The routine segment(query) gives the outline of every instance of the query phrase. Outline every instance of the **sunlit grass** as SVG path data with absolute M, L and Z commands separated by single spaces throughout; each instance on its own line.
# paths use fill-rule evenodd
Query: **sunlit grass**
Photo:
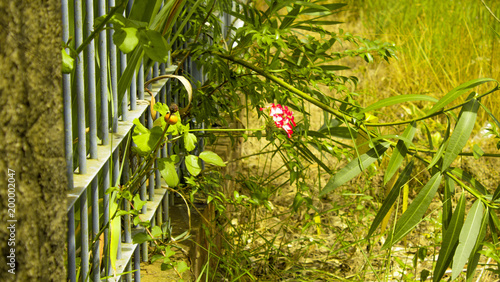
M 418 0 L 409 1 L 387 0 L 363 0 L 350 2 L 356 9 L 356 15 L 363 24 L 368 37 L 394 42 L 400 49 L 398 61 L 393 61 L 386 68 L 372 67 L 372 72 L 365 77 L 363 87 L 368 92 L 375 92 L 378 99 L 399 94 L 427 94 L 439 98 L 455 87 L 467 81 L 477 78 L 490 77 L 498 80 L 500 76 L 500 23 L 494 18 L 481 1 L 466 1 L 462 0 L 444 1 Z M 498 105 L 500 97 L 492 95 L 486 98 L 484 102 L 497 116 L 500 112 Z M 484 1 L 495 15 L 500 15 L 500 3 L 496 1 Z M 481 126 L 485 119 L 484 115 L 480 120 Z

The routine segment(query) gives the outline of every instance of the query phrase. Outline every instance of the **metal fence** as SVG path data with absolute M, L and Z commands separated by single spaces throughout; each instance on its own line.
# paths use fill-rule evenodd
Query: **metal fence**
M 144 92 L 145 79 L 173 72 L 176 67 L 169 64 L 156 64 L 151 69 L 147 69 L 142 65 L 135 74 L 123 100 L 118 101 L 118 82 L 127 65 L 127 55 L 120 52 L 113 43 L 113 29 L 104 29 L 78 54 L 75 63 L 75 70 L 70 74 L 63 74 L 65 137 L 67 172 L 70 182 L 67 193 L 68 230 L 67 257 L 68 280 L 98 281 L 111 274 L 110 260 L 105 251 L 102 259 L 99 254 L 101 249 L 108 250 L 109 228 L 99 231 L 108 225 L 110 218 L 109 210 L 110 198 L 106 190 L 117 182 L 119 174 L 121 183 L 125 183 L 133 166 L 130 159 L 122 157 L 125 146 L 133 127 L 132 121 L 137 118 L 145 125 L 151 128 L 153 123 L 149 109 L 150 94 Z M 95 19 L 106 14 L 115 4 L 113 0 L 86 1 L 78 0 L 73 1 L 62 0 L 63 41 L 72 43 L 77 48 L 83 44 L 93 31 Z M 148 261 L 148 247 L 146 242 L 141 245 L 132 243 L 133 234 L 140 231 L 140 227 L 133 226 L 130 216 L 124 215 L 122 219 L 122 232 L 116 265 L 117 280 L 128 281 L 140 281 L 140 261 Z M 173 199 L 162 185 L 159 172 L 155 171 L 142 185 L 139 192 L 142 200 L 147 200 L 147 204 L 143 207 L 141 220 L 151 220 L 152 225 L 160 225 L 169 219 L 169 206 Z M 168 104 L 175 102 L 182 106 L 182 101 L 171 89 L 174 82 L 159 80 L 149 88 L 158 101 Z M 202 74 L 189 59 L 184 64 L 184 69 L 195 80 L 202 80 Z M 157 154 L 164 158 L 171 148 L 164 148 Z M 130 10 L 133 1 L 129 1 L 126 15 Z M 98 240 L 102 233 L 105 240 Z M 119 169 L 123 164 L 123 171 L 121 175 Z M 200 140 L 199 148 L 204 147 Z M 174 44 L 174 48 L 183 48 Z

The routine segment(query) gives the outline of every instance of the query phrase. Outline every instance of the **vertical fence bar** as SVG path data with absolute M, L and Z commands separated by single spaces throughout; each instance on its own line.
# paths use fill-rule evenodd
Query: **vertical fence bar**
M 114 30 L 111 28 L 108 32 L 109 50 L 110 69 L 111 77 L 112 104 L 112 132 L 115 133 L 117 132 L 118 124 L 118 93 L 117 84 L 118 86 L 117 52 L 116 45 L 113 44 L 113 38 Z M 114 8 L 115 4 L 115 0 L 109 0 L 109 6 Z M 110 24 L 111 27 L 114 25 Z
M 92 209 L 91 213 L 92 215 L 92 239 L 94 243 L 93 250 L 92 248 L 93 256 L 92 268 L 91 272 L 92 276 L 91 276 L 93 281 L 100 281 L 100 242 L 97 236 L 100 230 L 99 219 L 99 200 L 98 179 L 97 175 L 91 183 L 91 197 Z
M 131 83 L 130 88 L 130 110 L 136 110 L 136 104 L 137 90 L 136 83 L 137 78 L 137 74 L 134 72 Z M 131 9 L 133 5 L 134 1 L 132 0 L 128 1 L 127 12 L 130 16 Z
M 99 52 L 100 74 L 100 87 L 101 105 L 100 128 L 102 141 L 102 145 L 109 145 L 109 132 L 108 109 L 108 75 L 107 71 L 108 67 L 107 56 L 107 32 L 104 28 L 99 34 Z M 98 0 L 98 17 L 104 16 L 106 13 L 106 5 L 105 0 Z
M 113 152 L 112 157 L 112 182 L 113 188 L 114 186 L 119 184 L 118 179 L 118 178 L 120 171 L 119 152 L 118 148 Z M 121 259 L 121 235 L 120 233 L 120 238 L 118 241 L 118 246 L 117 259 Z M 110 214 L 110 216 L 114 216 L 112 215 Z
M 71 207 L 68 213 L 68 279 L 72 282 L 76 282 L 76 258 L 75 231 L 75 220 L 74 207 Z
M 68 179 L 68 190 L 73 190 L 73 157 L 72 111 L 71 86 L 71 79 L 70 74 L 62 74 L 63 82 L 63 95 L 64 105 L 63 109 L 64 113 L 65 139 L 65 150 L 66 172 Z M 71 208 L 68 213 L 68 236 L 67 240 L 68 246 L 67 256 L 68 264 L 67 266 L 68 270 L 68 280 L 72 282 L 76 282 L 76 261 L 74 215 L 74 208 Z M 67 0 L 62 0 L 61 3 L 63 32 L 62 30 L 63 42 L 67 43 L 69 39 L 69 6 Z M 65 49 L 67 53 L 70 49 Z
M 134 272 L 134 281 L 136 282 L 140 282 L 140 245 L 137 245 L 135 250 L 134 253 L 134 269 L 138 270 Z
M 110 209 L 110 195 L 106 193 L 106 192 L 110 186 L 110 165 L 109 160 L 104 164 L 102 169 L 103 187 L 103 223 L 106 227 L 104 231 L 104 244 L 103 248 L 105 254 L 107 254 L 109 249 L 109 244 L 110 240 L 109 233 L 109 229 L 108 225 L 110 220 L 109 207 Z M 105 272 L 107 276 L 111 273 L 110 262 L 110 257 L 106 255 L 104 257 L 105 261 L 104 263 L 105 267 Z
M 80 227 L 81 235 L 81 270 L 80 275 L 84 281 L 88 279 L 87 277 L 89 269 L 89 253 L 88 230 L 88 210 L 87 191 L 84 191 L 80 197 L 80 223 L 81 229 Z
M 72 115 L 72 108 L 71 85 L 71 78 L 70 74 L 62 74 L 63 82 L 63 95 L 64 105 L 63 109 L 64 113 L 65 141 L 65 150 L 66 172 L 68 178 L 69 190 L 73 189 L 73 148 Z M 69 13 L 68 0 L 62 0 L 61 4 L 62 12 L 63 36 L 63 42 L 66 43 L 69 39 Z M 68 48 L 66 48 L 66 52 L 70 52 Z
M 86 172 L 86 137 L 85 114 L 84 72 L 83 61 L 83 54 L 82 52 L 77 55 L 75 77 L 76 85 L 77 101 L 78 117 L 77 121 L 78 137 L 78 151 L 79 173 L 84 175 Z M 75 24 L 75 47 L 78 48 L 83 43 L 82 6 L 81 0 L 75 0 L 74 4 Z
M 139 100 L 145 100 L 144 91 L 144 85 L 145 81 L 144 74 L 144 63 L 142 59 L 141 61 L 139 69 L 137 82 L 138 92 L 138 96 Z M 146 176 L 140 181 L 142 182 L 140 190 L 140 197 L 142 201 L 147 201 L 146 190 L 147 192 L 146 183 Z M 148 253 L 147 249 L 148 247 L 146 242 L 141 244 L 140 248 L 142 251 L 142 257 L 144 262 L 148 262 Z M 141 115 L 140 122 L 143 124 L 145 124 L 149 112 L 146 110 L 142 116 Z M 147 209 L 147 203 L 142 208 L 141 213 L 146 213 Z M 138 257 L 139 260 L 139 254 Z
M 128 96 L 129 92 L 128 89 L 125 93 L 121 102 L 121 106 L 122 110 L 121 112 L 122 116 L 122 121 L 126 121 L 127 120 L 128 106 Z M 120 53 L 120 70 L 121 76 L 123 73 L 127 65 L 127 56 L 125 53 L 121 52 Z
M 87 47 L 87 89 L 89 105 L 89 148 L 90 158 L 94 159 L 97 158 L 97 126 L 96 103 L 96 90 L 95 67 L 95 49 L 94 40 L 91 40 Z M 93 29 L 94 21 L 94 0 L 86 0 L 86 37 L 89 37 Z

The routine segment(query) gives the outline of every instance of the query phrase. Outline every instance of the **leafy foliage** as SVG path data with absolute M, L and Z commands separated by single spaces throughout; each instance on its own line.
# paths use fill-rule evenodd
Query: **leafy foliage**
M 499 127 L 498 121 L 481 102 L 481 98 L 499 90 L 497 80 L 483 77 L 461 84 L 440 99 L 425 95 L 400 95 L 381 100 L 363 108 L 356 99 L 357 78 L 343 74 L 348 68 L 342 59 L 355 56 L 371 63 L 380 58 L 386 61 L 396 57 L 394 45 L 353 35 L 340 29 L 334 33 L 324 27 L 340 23 L 333 17 L 346 6 L 319 0 L 305 1 L 266 1 L 267 9 L 257 9 L 254 4 L 228 1 L 177 0 L 167 2 L 162 8 L 161 1 L 135 1 L 129 18 L 116 14 L 101 18 L 113 24 L 114 42 L 128 57 L 128 65 L 119 82 L 118 95 L 121 100 L 140 61 L 144 59 L 147 66 L 155 62 L 167 62 L 170 57 L 179 63 L 176 72 L 187 76 L 182 63 L 189 58 L 201 68 L 206 78 L 205 83 L 196 87 L 190 107 L 182 115 L 183 120 L 195 120 L 199 123 L 225 125 L 230 121 L 238 120 L 242 110 L 254 110 L 259 117 L 263 114 L 259 109 L 271 103 L 286 105 L 302 116 L 291 138 L 271 125 L 266 127 L 265 137 L 274 156 L 280 157 L 289 176 L 286 184 L 296 188 L 291 210 L 298 212 L 302 209 L 315 211 L 310 223 L 316 226 L 317 235 L 321 235 L 321 218 L 314 201 L 327 199 L 328 195 L 373 166 L 377 161 L 381 164 L 390 157 L 386 169 L 384 185 L 397 175 L 400 167 L 405 166 L 374 219 L 366 237 L 372 237 L 397 200 L 400 192 L 416 175 L 413 168 L 419 163 L 431 175 L 403 214 L 397 219 L 382 249 L 389 249 L 413 230 L 422 220 L 436 195 L 442 195 L 444 209 L 443 216 L 443 243 L 440 255 L 434 269 L 433 281 L 438 281 L 452 261 L 453 279 L 457 276 L 468 261 L 477 263 L 477 254 L 483 254 L 483 230 L 490 229 L 492 233 L 500 227 L 494 211 L 498 210 L 499 187 L 492 196 L 488 188 L 452 164 L 461 156 L 472 133 L 480 106 L 488 113 Z M 145 159 L 131 181 L 119 189 L 122 197 L 127 199 L 125 192 L 133 193 L 144 176 L 149 175 L 155 159 L 162 176 L 170 187 L 192 188 L 189 198 L 193 201 L 199 190 L 223 212 L 228 204 L 253 209 L 262 206 L 270 212 L 274 208 L 270 198 L 277 189 L 267 189 L 257 176 L 237 179 L 247 196 L 235 191 L 234 195 L 226 195 L 217 190 L 219 179 L 203 170 L 203 163 L 223 167 L 226 163 L 213 152 L 205 151 L 198 156 L 194 153 L 199 135 L 186 124 L 169 125 L 161 121 L 149 130 L 134 120 L 133 151 Z M 384 123 L 371 122 L 381 108 L 415 102 L 427 103 L 425 114 L 410 119 Z M 413 140 L 418 129 L 439 116 L 445 116 L 448 121 L 445 133 L 436 151 L 430 134 L 428 148 Z M 330 181 L 310 188 L 306 167 L 314 163 L 330 175 Z M 166 134 L 173 134 L 175 142 L 182 142 L 175 154 L 165 158 L 156 159 L 156 151 L 167 143 Z M 455 186 L 467 191 L 475 202 L 464 223 L 465 199 L 463 193 L 453 211 L 452 205 Z M 227 258 L 223 267 L 223 275 L 236 279 L 245 275 L 252 277 L 251 273 L 239 270 L 240 265 Z M 309 105 L 324 112 L 323 124 L 319 130 L 310 130 Z M 152 241 L 163 235 L 169 235 L 168 230 L 155 229 L 134 236 L 136 242 Z M 386 128 L 408 123 L 402 134 L 384 135 L 373 127 Z M 163 255 L 154 259 L 164 259 L 165 268 L 172 266 L 170 243 L 161 246 Z M 351 160 L 341 167 L 331 168 L 323 161 L 323 157 Z M 177 165 L 184 163 L 189 175 L 182 180 L 177 173 Z M 489 91 L 479 94 L 473 91 L 485 83 L 496 85 Z M 153 108 L 163 115 L 167 114 L 167 106 L 157 103 Z M 235 24 L 220 21 L 220 15 L 232 16 Z M 217 139 L 211 128 L 206 128 L 207 140 Z M 343 143 L 357 140 L 362 136 L 366 137 L 363 144 Z M 177 271 L 186 270 L 187 265 L 176 263 Z M 257 131 L 249 137 L 262 138 L 262 131 Z M 476 157 L 488 154 L 475 149 Z M 458 118 L 454 114 L 454 109 L 461 109 Z M 456 103 L 466 94 L 465 102 Z M 136 218 L 137 224 L 149 225 Z M 445 182 L 444 193 L 438 189 Z M 187 46 L 175 50 L 172 46 Z M 180 9 L 189 4 L 191 9 Z M 69 71 L 69 60 L 65 59 Z

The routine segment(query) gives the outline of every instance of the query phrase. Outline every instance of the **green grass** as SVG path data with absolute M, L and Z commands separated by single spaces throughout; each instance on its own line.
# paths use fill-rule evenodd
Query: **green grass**
M 383 75 L 383 80 L 379 76 L 373 79 L 368 78 L 370 87 L 387 91 L 386 95 L 426 93 L 436 97 L 441 97 L 449 91 L 460 84 L 473 79 L 483 77 L 500 78 L 500 23 L 494 18 L 481 1 L 459 0 L 436 1 L 430 0 L 410 0 L 406 1 L 392 0 L 358 0 L 351 3 L 369 34 L 367 37 L 393 42 L 400 48 L 399 61 L 392 61 Z M 497 116 L 500 112 L 498 105 L 500 97 L 491 95 L 486 101 L 487 105 Z M 500 17 L 500 2 L 496 1 L 484 1 L 496 16 Z

